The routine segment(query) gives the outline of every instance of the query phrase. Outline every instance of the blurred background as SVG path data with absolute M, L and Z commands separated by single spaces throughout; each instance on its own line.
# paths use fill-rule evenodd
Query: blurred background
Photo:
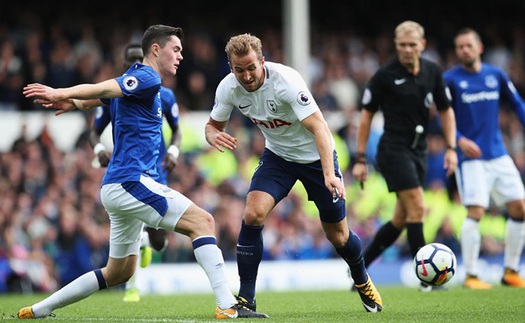
M 223 154 L 212 151 L 203 139 L 204 126 L 213 103 L 215 87 L 229 71 L 223 47 L 231 35 L 248 32 L 262 38 L 265 60 L 285 63 L 297 68 L 305 77 L 335 136 L 348 191 L 348 218 L 350 227 L 358 233 L 366 246 L 379 226 L 390 219 L 395 199 L 387 190 L 384 181 L 374 169 L 374 150 L 381 132 L 381 117 L 376 118 L 368 149 L 371 175 L 363 191 L 354 182 L 350 172 L 355 146 L 359 99 L 366 83 L 379 66 L 394 58 L 393 29 L 406 18 L 420 22 L 426 29 L 427 47 L 423 55 L 447 69 L 456 63 L 452 39 L 459 28 L 472 27 L 479 31 L 485 44 L 484 60 L 503 68 L 509 75 L 520 93 L 525 94 L 525 25 L 523 18 L 525 2 L 504 0 L 474 4 L 470 1 L 396 1 L 268 0 L 259 3 L 244 1 L 150 1 L 131 7 L 130 2 L 93 0 L 89 2 L 19 1 L 2 4 L 0 14 L 0 292 L 53 291 L 85 272 L 104 265 L 107 259 L 109 229 L 107 216 L 100 202 L 99 191 L 104 170 L 91 167 L 94 154 L 87 140 L 95 112 L 75 112 L 58 117 L 22 97 L 22 86 L 37 81 L 55 87 L 66 87 L 81 83 L 95 83 L 123 73 L 123 49 L 129 42 L 139 42 L 148 25 L 162 23 L 181 27 L 185 30 L 183 61 L 177 76 L 164 82 L 175 92 L 181 113 L 180 122 L 183 136 L 179 164 L 170 176 L 169 184 L 215 216 L 219 245 L 227 261 L 235 261 L 235 247 L 249 181 L 264 145 L 264 139 L 248 120 L 234 113 L 227 130 L 240 139 L 239 149 Z M 265 260 L 296 261 L 338 259 L 333 249 L 324 237 L 314 205 L 306 200 L 304 189 L 297 184 L 292 193 L 276 207 L 267 220 L 264 232 Z M 428 212 L 425 227 L 426 240 L 446 243 L 460 256 L 458 233 L 466 212 L 459 203 L 453 179 L 446 179 L 441 166 L 445 145 L 435 122 L 429 124 L 429 169 L 426 186 Z M 482 258 L 501 263 L 505 230 L 505 210 L 492 207 L 482 221 Z M 502 106 L 500 120 L 510 154 L 525 178 L 525 140 L 522 126 L 506 106 Z M 154 263 L 195 263 L 189 238 L 172 233 L 167 250 L 155 254 Z M 403 236 L 379 261 L 379 265 L 399 264 L 409 253 Z

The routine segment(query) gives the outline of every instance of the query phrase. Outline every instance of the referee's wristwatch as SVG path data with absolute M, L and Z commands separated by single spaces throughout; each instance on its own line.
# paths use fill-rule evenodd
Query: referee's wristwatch
M 451 145 L 447 145 L 446 148 L 448 150 L 454 150 L 454 151 L 458 148 L 455 146 Z

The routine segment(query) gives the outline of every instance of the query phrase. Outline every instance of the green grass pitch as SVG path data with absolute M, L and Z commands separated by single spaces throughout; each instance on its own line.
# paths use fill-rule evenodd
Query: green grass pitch
M 271 317 L 266 322 L 421 322 L 427 323 L 474 322 L 525 322 L 525 289 L 496 286 L 490 290 L 466 290 L 459 286 L 452 286 L 449 290 L 423 293 L 414 288 L 394 286 L 378 286 L 382 296 L 384 304 L 382 313 L 366 313 L 356 292 L 340 290 L 332 291 L 268 292 L 258 292 L 258 310 L 266 313 Z M 144 295 L 139 303 L 126 303 L 122 301 L 123 291 L 114 290 L 96 293 L 84 300 L 64 308 L 55 310 L 56 318 L 46 318 L 45 322 L 51 321 L 64 322 L 197 322 L 218 322 L 214 317 L 215 297 L 211 294 Z M 0 309 L 3 321 L 16 320 L 16 314 L 19 308 L 43 299 L 46 295 L 38 294 L 33 295 L 5 294 L 0 296 Z M 240 319 L 244 322 L 260 322 L 261 319 L 256 320 Z

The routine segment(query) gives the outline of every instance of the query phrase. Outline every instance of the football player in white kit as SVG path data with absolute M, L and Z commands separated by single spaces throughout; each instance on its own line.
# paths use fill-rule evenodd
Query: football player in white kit
M 191 238 L 196 260 L 206 273 L 216 297 L 215 318 L 222 319 L 242 317 L 257 318 L 268 318 L 265 314 L 256 313 L 239 303 L 231 292 L 224 270 L 224 262 L 221 250 L 217 247 L 214 220 L 211 214 L 196 205 L 182 194 L 158 182 L 157 163 L 161 139 L 162 113 L 160 91 L 163 78 L 175 75 L 182 60 L 182 29 L 163 25 L 152 25 L 145 31 L 142 42 L 144 57 L 143 63 L 135 63 L 122 76 L 95 84 L 81 84 L 73 87 L 56 89 L 37 83 L 24 86 L 23 94 L 29 98 L 36 98 L 35 103 L 58 109 L 56 116 L 75 109 L 90 109 L 110 102 L 114 149 L 101 188 L 101 200 L 110 218 L 110 237 L 109 258 L 106 267 L 86 273 L 38 303 L 18 310 L 18 319 L 46 318 L 54 310 L 82 300 L 99 290 L 125 283 L 135 272 L 144 223 L 151 226 L 181 233 Z
M 300 74 L 288 66 L 271 62 L 265 62 L 260 39 L 250 34 L 241 34 L 231 38 L 225 47 L 231 71 L 218 85 L 214 106 L 205 129 L 206 141 L 220 151 L 236 148 L 237 139 L 224 132 L 233 109 L 237 109 L 254 123 L 262 132 L 265 138 L 265 149 L 252 179 L 247 198 L 237 245 L 237 261 L 240 280 L 239 301 L 252 310 L 256 309 L 255 295 L 257 274 L 263 251 L 262 230 L 267 216 L 277 203 L 287 196 L 297 180 L 302 182 L 308 194 L 308 198 L 316 204 L 326 236 L 350 268 L 352 277 L 366 310 L 370 312 L 379 312 L 382 308 L 382 300 L 364 265 L 360 238 L 348 227 L 345 204 L 346 194 L 331 132 L 321 112 Z

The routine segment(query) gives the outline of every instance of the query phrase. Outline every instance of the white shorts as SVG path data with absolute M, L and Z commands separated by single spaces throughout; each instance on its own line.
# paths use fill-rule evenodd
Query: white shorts
M 179 220 L 193 202 L 180 193 L 145 176 L 141 176 L 140 182 L 130 182 L 104 185 L 101 189 L 101 200 L 110 218 L 110 243 L 109 256 L 113 258 L 124 258 L 130 255 L 138 255 L 141 242 L 140 240 L 144 224 L 156 228 L 162 228 L 172 232 Z
M 468 206 L 481 206 L 485 208 L 489 207 L 491 196 L 496 206 L 501 206 L 508 202 L 525 199 L 525 191 L 521 176 L 510 156 L 506 155 L 504 156 L 490 160 L 471 160 L 462 162 L 456 173 L 456 177 L 458 188 L 463 205 Z

